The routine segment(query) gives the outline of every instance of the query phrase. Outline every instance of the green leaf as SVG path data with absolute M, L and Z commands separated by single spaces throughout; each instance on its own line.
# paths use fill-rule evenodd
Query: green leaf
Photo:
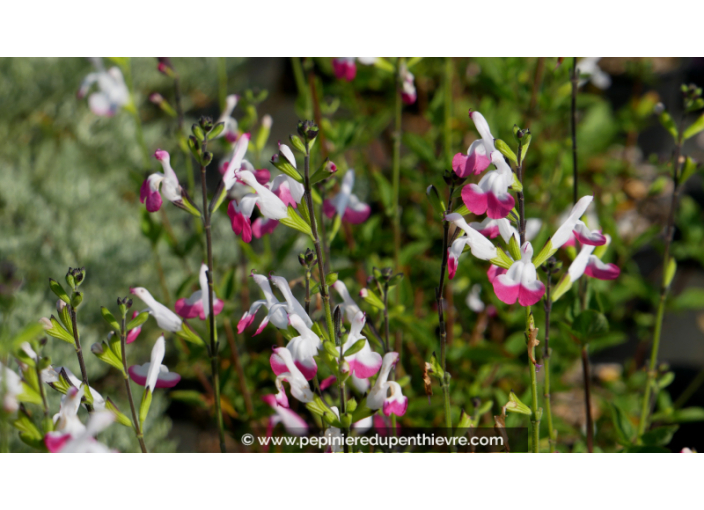
M 285 156 L 278 154 L 272 160 L 272 164 L 279 170 L 283 173 L 300 183 L 303 183 L 303 179 L 297 169 L 289 163 Z
M 338 279 L 338 273 L 330 273 L 325 276 L 326 285 L 330 286 L 334 284 Z
M 570 276 L 566 272 L 560 281 L 554 289 L 551 294 L 551 298 L 553 302 L 557 301 L 558 299 L 568 291 L 569 291 L 572 286 L 572 282 Z
M 499 139 L 495 139 L 494 141 L 496 149 L 504 156 L 510 160 L 514 164 L 518 164 L 517 156 L 508 145 L 503 140 Z
M 674 121 L 669 113 L 664 109 L 659 115 L 658 113 L 658 118 L 663 127 L 669 132 L 675 141 L 678 139 L 678 131 Z
M 223 131 L 225 126 L 225 122 L 218 122 L 211 130 L 207 135 L 209 140 L 212 140 L 218 137 Z
M 546 244 L 536 257 L 534 257 L 533 262 L 536 268 L 541 266 L 545 261 L 557 251 L 556 249 L 553 249 L 551 239 Z
M 675 432 L 679 429 L 679 425 L 673 425 L 669 426 L 665 426 L 656 428 L 646 433 L 641 437 L 641 441 L 646 445 L 666 446 L 671 440 Z
M 360 291 L 360 297 L 367 303 L 371 305 L 380 310 L 384 310 L 384 304 L 382 300 L 369 288 L 365 288 Z
M 62 340 L 75 346 L 75 340 L 73 336 L 62 326 L 56 318 L 52 315 L 48 320 L 50 324 L 50 327 L 47 327 L 46 320 L 42 319 L 44 327 L 45 332 L 50 336 Z
M 151 390 L 145 388 L 140 406 L 139 417 L 140 423 L 144 424 L 148 415 L 152 399 L 152 394 Z
M 22 434 L 26 435 L 30 439 L 37 440 L 42 440 L 43 436 L 39 430 L 34 424 L 26 413 L 20 411 L 18 418 L 13 422 L 13 426 L 19 430 Z
M 357 353 L 363 349 L 367 342 L 366 338 L 362 338 L 354 343 L 353 345 L 344 352 L 344 356 L 350 356 Z
M 175 334 L 180 337 L 189 342 L 197 344 L 204 344 L 203 340 L 199 337 L 191 327 L 184 321 L 183 321 L 181 329 Z
M 367 398 L 365 397 L 359 404 L 352 414 L 352 423 L 355 423 L 374 414 L 376 410 L 372 410 L 367 407 Z
M 23 391 L 16 397 L 19 402 L 41 405 L 44 403 L 39 392 L 32 388 L 30 385 L 23 381 L 21 385 Z
M 616 430 L 620 445 L 629 445 L 632 443 L 632 439 L 634 435 L 634 428 L 625 412 L 617 405 L 612 402 L 609 402 L 612 416 L 612 421 Z
M 510 242 L 509 240 L 508 246 L 509 252 L 511 256 L 514 260 L 521 260 L 521 252 L 518 241 L 515 235 L 511 235 Z
M 470 212 L 464 203 L 460 203 L 460 205 L 452 212 L 459 214 L 463 216 L 465 216 L 470 214 Z
M 517 175 L 514 172 L 513 177 L 513 181 L 511 185 L 511 189 L 516 190 L 514 191 L 519 192 L 523 191 L 523 186 Z
M 205 400 L 203 395 L 197 391 L 193 390 L 174 390 L 169 393 L 169 397 L 173 400 L 177 400 L 188 404 L 192 406 L 206 408 L 208 403 Z
M 106 409 L 113 413 L 115 417 L 117 422 L 127 427 L 132 427 L 133 425 L 131 419 L 124 414 L 119 411 L 117 407 L 112 400 L 108 397 L 106 400 Z
M 323 347 L 326 352 L 332 357 L 336 359 L 338 358 L 340 353 L 339 352 L 335 346 L 331 341 L 324 341 L 323 343 Z
M 288 205 L 288 217 L 278 220 L 283 224 L 289 227 L 304 233 L 308 235 L 312 238 L 313 236 L 311 228 L 309 224 L 302 218 L 297 214 L 294 208 Z
M 505 269 L 509 269 L 514 261 L 499 247 L 497 247 L 497 257 L 490 260 L 491 264 L 498 266 Z
M 686 159 L 682 169 L 680 178 L 679 179 L 679 185 L 682 185 L 697 171 L 698 167 L 697 163 L 689 156 Z
M 703 114 L 695 121 L 684 131 L 683 136 L 683 141 L 688 139 L 695 135 L 704 130 L 704 114 Z
M 609 329 L 608 321 L 604 315 L 594 310 L 585 310 L 576 317 L 571 328 L 576 337 L 584 343 L 601 336 L 607 333 Z
M 671 257 L 668 264 L 664 277 L 664 283 L 665 287 L 669 287 L 676 272 L 677 266 L 676 260 L 672 257 Z
M 70 305 L 70 299 L 68 295 L 64 290 L 62 286 L 56 281 L 50 278 L 49 280 L 50 287 L 54 294 L 58 297 L 68 305 Z
M 118 335 L 121 333 L 121 328 L 119 324 L 111 312 L 105 307 L 101 307 L 101 313 L 103 318 Z
M 149 317 L 149 312 L 146 311 L 141 313 L 136 317 L 129 322 L 126 327 L 127 331 L 129 331 L 138 327 L 145 323 Z
M 516 394 L 512 390 L 509 394 L 509 400 L 504 408 L 509 412 L 517 413 L 527 415 L 532 415 L 532 410 L 518 398 Z

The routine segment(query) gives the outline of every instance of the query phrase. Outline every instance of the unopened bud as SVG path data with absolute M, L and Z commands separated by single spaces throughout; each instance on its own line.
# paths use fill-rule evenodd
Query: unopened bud
M 91 345 L 91 352 L 96 355 L 99 356 L 103 354 L 104 350 L 101 343 L 97 342 Z
M 661 102 L 660 102 L 656 104 L 654 108 L 654 112 L 656 115 L 660 115 L 665 112 L 665 105 Z
M 318 126 L 313 121 L 308 120 L 304 121 L 300 121 L 298 124 L 298 134 L 308 141 L 312 141 L 317 137 L 319 130 Z

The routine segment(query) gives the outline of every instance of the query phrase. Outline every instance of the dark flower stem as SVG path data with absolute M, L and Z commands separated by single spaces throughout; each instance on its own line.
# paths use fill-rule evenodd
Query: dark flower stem
M 129 379 L 126 355 L 126 320 L 123 315 L 121 323 L 121 331 L 120 335 L 121 347 L 121 354 L 123 365 L 123 373 L 126 390 L 130 406 L 133 422 L 133 427 L 141 449 L 143 453 L 147 453 L 147 449 L 143 438 L 143 434 L 141 429 L 138 415 L 136 411 Z
M 576 132 L 577 111 L 576 106 L 579 78 L 577 66 L 577 58 L 573 56 L 573 64 L 571 76 L 572 93 L 571 96 L 571 130 L 573 162 L 573 203 L 576 204 L 579 198 L 578 191 L 579 176 L 578 167 L 578 154 Z M 585 399 L 585 404 L 587 436 L 587 449 L 589 453 L 593 453 L 594 432 L 591 405 L 591 395 L 590 372 L 588 348 L 588 344 L 585 343 L 581 349 L 581 354 L 583 373 L 583 380 Z M 587 306 L 586 291 L 584 281 L 579 282 L 580 305 L 583 312 Z
M 202 213 L 206 237 L 208 270 L 207 276 L 209 299 L 209 316 L 208 314 L 210 340 L 209 351 L 211 361 L 212 381 L 214 392 L 216 419 L 218 424 L 220 449 L 222 453 L 226 453 L 224 426 L 220 398 L 219 365 L 219 344 L 217 340 L 217 334 L 214 310 L 213 271 L 212 237 L 211 234 L 211 220 L 207 196 L 206 170 L 206 166 L 201 163 L 201 177 L 203 209 Z M 205 155 L 207 150 L 207 135 L 203 142 L 201 155 Z
M 75 348 L 81 372 L 83 385 L 89 388 L 89 383 L 81 346 L 77 322 L 77 311 L 69 304 L 68 304 L 71 320 L 75 344 Z M 93 413 L 93 406 L 87 403 L 86 402 L 86 407 L 89 412 Z

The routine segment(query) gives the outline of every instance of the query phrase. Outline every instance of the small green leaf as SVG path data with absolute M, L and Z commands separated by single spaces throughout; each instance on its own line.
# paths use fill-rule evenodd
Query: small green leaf
M 119 324 L 111 312 L 105 307 L 101 307 L 101 314 L 104 319 L 108 324 L 115 332 L 118 336 L 121 332 L 121 329 Z
M 508 246 L 509 252 L 511 256 L 514 260 L 521 260 L 521 252 L 520 248 L 519 243 L 515 235 L 511 235 L 510 242 L 509 240 Z
M 452 212 L 459 214 L 463 216 L 465 216 L 470 214 L 470 212 L 464 203 L 460 203 L 460 205 Z
M 298 136 L 294 135 L 290 135 L 289 139 L 293 147 L 297 150 L 303 154 L 307 153 L 306 152 L 305 146 L 303 142 Z
M 682 185 L 697 171 L 698 167 L 697 163 L 689 156 L 686 159 L 682 169 L 680 178 L 679 179 L 679 185 Z
M 504 408 L 509 412 L 517 413 L 527 415 L 532 415 L 532 410 L 518 398 L 516 394 L 512 390 L 509 394 L 509 400 Z
M 218 137 L 223 131 L 225 126 L 225 122 L 218 122 L 207 135 L 209 140 L 212 140 Z
M 71 301 L 68 295 L 64 290 L 62 286 L 56 281 L 50 278 L 49 280 L 50 287 L 54 294 L 58 297 L 68 305 L 70 305 Z
M 326 285 L 330 286 L 334 284 L 338 279 L 338 273 L 330 273 L 325 276 Z
M 539 267 L 551 256 L 558 250 L 553 249 L 551 240 L 549 239 L 547 243 L 539 253 L 533 260 L 534 267 Z
M 669 287 L 676 273 L 677 265 L 676 260 L 672 257 L 671 257 L 667 266 L 666 273 L 665 271 L 664 278 L 663 282 L 665 287 Z
M 312 238 L 313 234 L 310 225 L 302 218 L 297 214 L 294 208 L 288 205 L 288 217 L 278 220 L 283 224 L 289 227 L 304 233 L 308 235 Z
M 359 404 L 356 409 L 352 413 L 352 423 L 356 423 L 361 420 L 368 417 L 373 415 L 375 412 L 375 410 L 372 410 L 367 407 L 367 398 L 365 397 Z
M 665 426 L 656 428 L 646 433 L 641 437 L 641 441 L 646 445 L 666 446 L 671 440 L 675 432 L 679 429 L 679 425 L 673 425 L 669 426 Z
M 490 260 L 491 264 L 498 266 L 505 269 L 509 269 L 514 261 L 499 247 L 497 247 L 497 257 Z
M 152 391 L 145 388 L 140 406 L 139 417 L 140 423 L 144 424 L 148 415 L 152 399 Z
M 303 179 L 297 169 L 293 167 L 283 155 L 277 154 L 272 159 L 272 164 L 279 170 L 283 173 L 300 183 L 303 183 Z
M 684 131 L 683 136 L 683 141 L 688 139 L 695 135 L 704 130 L 704 114 L 703 114 L 695 121 Z
M 127 427 L 132 427 L 133 425 L 131 419 L 124 414 L 119 411 L 117 407 L 112 400 L 108 397 L 106 400 L 106 409 L 112 412 L 115 416 L 117 422 Z
M 365 288 L 360 291 L 360 297 L 366 302 L 371 305 L 380 310 L 384 310 L 384 303 L 371 289 Z
M 134 329 L 144 324 L 148 320 L 149 316 L 149 312 L 146 311 L 141 313 L 136 317 L 129 322 L 126 327 L 127 331 Z
M 674 121 L 671 116 L 667 111 L 663 109 L 661 113 L 658 114 L 658 118 L 663 127 L 669 132 L 675 141 L 678 139 L 678 131 Z
M 350 356 L 357 353 L 363 349 L 367 342 L 366 338 L 362 338 L 354 343 L 353 345 L 344 352 L 344 356 Z
M 56 318 L 52 315 L 49 319 L 42 319 L 40 324 L 43 324 L 45 332 L 50 336 L 62 340 L 75 346 L 75 340 L 73 336 L 64 328 Z
M 328 354 L 334 358 L 335 358 L 339 357 L 340 353 L 339 352 L 335 346 L 331 341 L 324 341 L 323 343 L 323 347 Z
M 503 140 L 499 139 L 495 139 L 494 141 L 496 149 L 504 156 L 509 159 L 512 163 L 517 165 L 518 161 L 516 155 L 508 145 Z
M 519 192 L 523 191 L 523 186 L 517 175 L 514 172 L 513 177 L 513 181 L 511 185 L 511 189 L 516 190 L 514 191 Z
M 561 280 L 554 289 L 551 294 L 551 298 L 553 302 L 557 301 L 560 297 L 566 293 L 572 286 L 572 282 L 570 277 L 568 273 L 565 273 Z
M 585 310 L 576 317 L 571 328 L 576 337 L 584 343 L 608 333 L 609 329 L 608 321 L 604 315 L 594 310 Z
M 620 445 L 628 445 L 632 443 L 632 439 L 634 435 L 634 428 L 625 412 L 617 405 L 612 402 L 609 402 L 612 416 L 612 421 L 616 430 Z

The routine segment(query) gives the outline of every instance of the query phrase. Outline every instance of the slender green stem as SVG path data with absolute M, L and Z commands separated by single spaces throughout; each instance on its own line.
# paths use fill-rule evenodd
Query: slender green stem
M 89 387 L 89 383 L 83 355 L 80 340 L 77 322 L 77 311 L 69 304 L 69 308 L 74 338 L 76 354 L 78 359 L 82 377 L 82 382 L 84 386 Z M 92 413 L 93 409 L 92 405 L 86 403 L 87 410 Z
M 663 260 L 663 277 L 652 346 L 647 378 L 638 431 L 638 440 L 646 430 L 648 425 L 650 411 L 652 406 L 651 399 L 657 397 L 657 388 L 655 384 L 656 370 L 659 347 L 666 303 L 669 291 L 670 284 L 667 280 L 667 270 L 670 259 L 671 246 L 675 225 L 675 216 L 680 190 L 680 160 L 683 142 L 684 114 L 683 112 L 679 125 L 677 142 L 673 158 L 673 177 L 674 187 L 669 211 Z
M 334 327 L 330 305 L 330 299 L 324 267 L 324 259 L 317 227 L 317 221 L 313 204 L 310 180 L 310 149 L 309 142 L 306 141 L 306 153 L 304 161 L 304 184 L 306 204 L 309 212 L 314 245 L 318 262 L 320 293 L 324 305 L 326 324 L 328 330 L 329 338 L 333 340 L 335 339 Z
M 133 422 L 134 431 L 138 440 L 141 449 L 143 453 L 147 453 L 147 449 L 144 441 L 139 419 L 135 406 L 132 392 L 129 380 L 126 356 L 126 319 L 123 315 L 121 323 L 121 332 L 120 336 L 121 344 L 121 350 L 123 366 L 123 373 L 126 390 L 130 406 Z
M 142 123 L 138 107 L 137 107 L 132 74 L 132 68 L 131 59 L 124 68 L 125 74 L 125 79 L 130 95 L 130 103 L 126 109 L 128 110 L 133 117 L 135 123 L 136 137 L 142 153 L 144 167 L 147 171 L 151 165 L 151 161 L 148 148 L 144 136 Z
M 549 261 L 547 265 L 547 271 L 546 298 L 544 303 L 545 317 L 544 349 L 543 360 L 545 375 L 544 398 L 547 417 L 548 434 L 550 453 L 554 453 L 556 446 L 556 438 L 551 411 L 550 362 L 552 351 L 549 346 L 550 330 L 550 319 L 552 307 L 551 292 L 551 279 L 553 270 L 553 266 Z
M 206 234 L 207 258 L 208 269 L 207 274 L 209 300 L 208 326 L 210 338 L 209 354 L 210 355 L 214 394 L 216 416 L 219 432 L 220 449 L 222 453 L 226 452 L 224 427 L 220 397 L 219 364 L 219 344 L 217 338 L 217 331 L 214 310 L 213 271 L 212 237 L 211 234 L 211 220 L 207 195 L 206 170 L 206 166 L 201 164 L 201 175 L 204 229 Z M 206 154 L 207 150 L 207 135 L 202 146 L 202 155 Z
M 578 200 L 578 166 L 577 161 L 578 155 L 577 151 L 576 128 L 576 117 L 577 113 L 576 106 L 578 83 L 577 62 L 577 58 L 573 56 L 573 63 L 571 79 L 572 88 L 571 95 L 571 130 L 572 144 L 573 166 L 573 202 L 576 204 Z
M 531 386 L 531 404 L 532 414 L 531 418 L 533 438 L 532 445 L 534 453 L 540 453 L 540 448 L 539 438 L 540 434 L 540 416 L 541 412 L 538 406 L 538 391 L 536 367 L 532 360 L 535 360 L 535 345 L 530 345 L 530 357 L 529 362 Z M 531 335 L 531 306 L 525 307 L 526 319 L 526 335 Z
M 42 379 L 41 371 L 39 365 L 40 358 L 38 354 L 35 361 L 35 365 L 36 373 L 40 392 L 41 400 L 42 398 L 43 411 L 45 420 L 49 420 L 49 410 L 46 396 Z

